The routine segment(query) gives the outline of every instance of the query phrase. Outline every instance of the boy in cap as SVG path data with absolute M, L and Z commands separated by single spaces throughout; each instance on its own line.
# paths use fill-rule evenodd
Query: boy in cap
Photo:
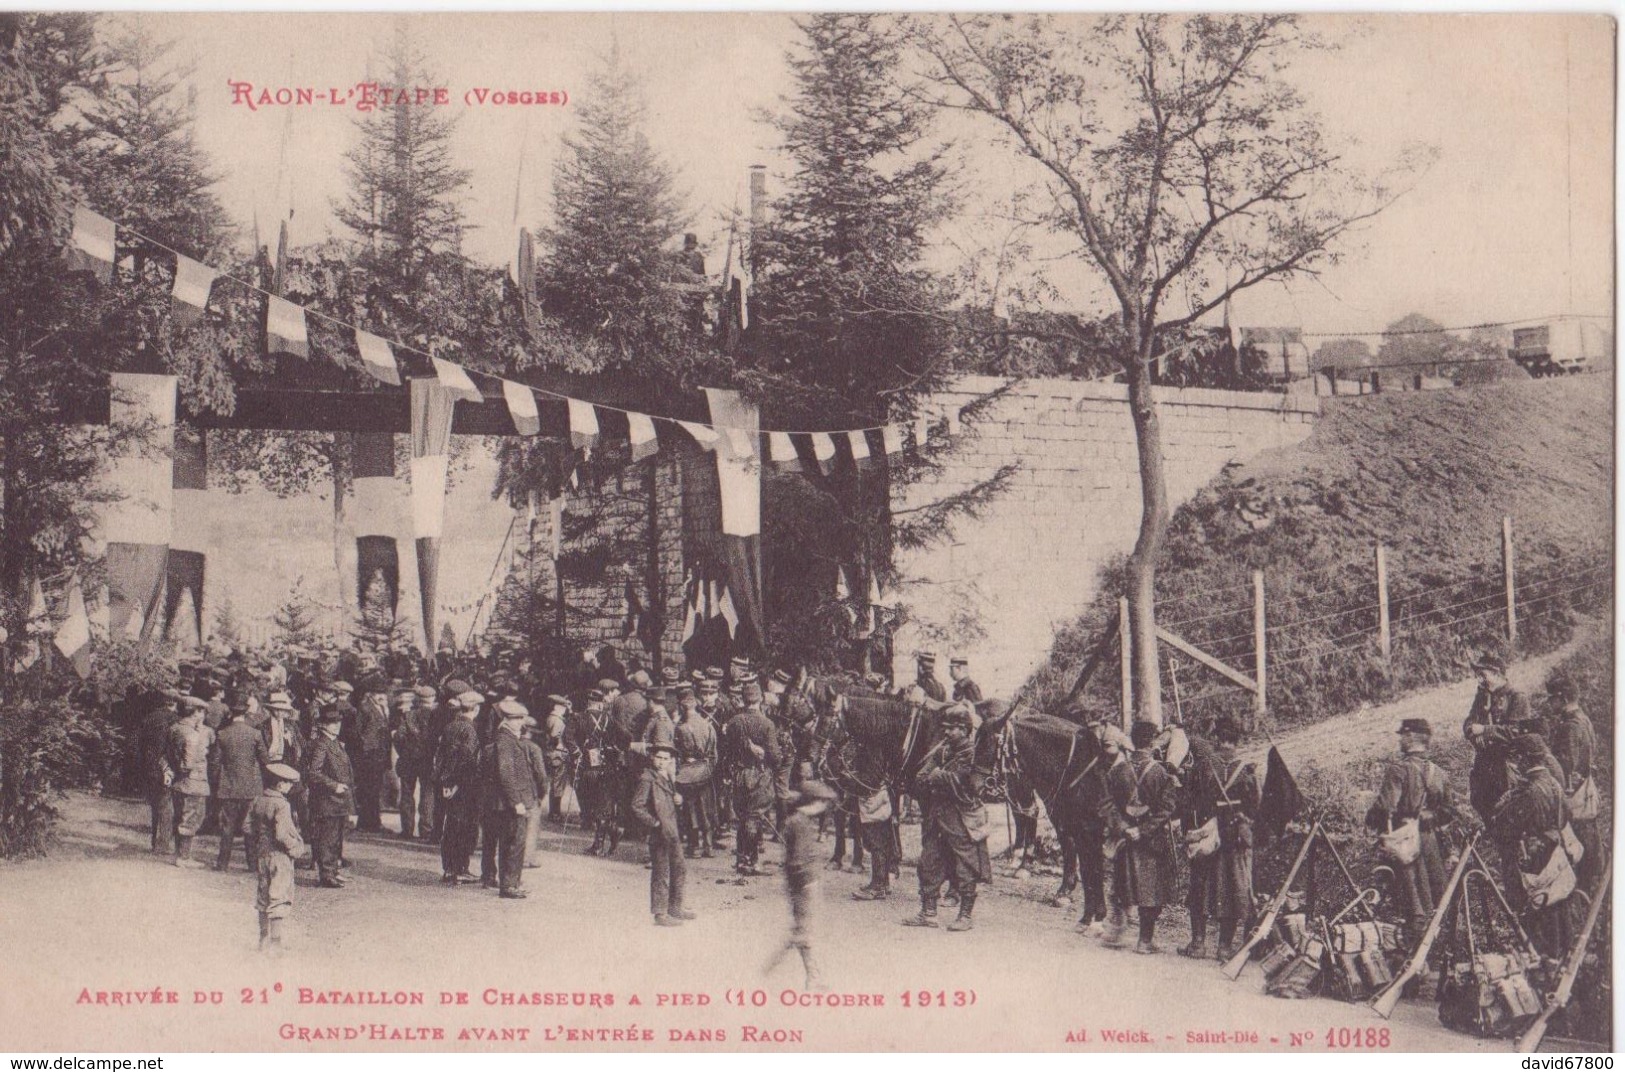
M 248 817 L 248 838 L 258 877 L 256 901 L 259 917 L 260 952 L 278 952 L 282 944 L 282 924 L 291 911 L 295 880 L 294 859 L 305 851 L 305 846 L 294 822 L 287 792 L 300 781 L 299 771 L 283 763 L 271 763 L 265 769 L 266 787 L 250 807 Z
M 805 974 L 804 990 L 825 991 L 812 948 L 813 907 L 818 891 L 818 867 L 816 843 L 821 819 L 832 806 L 837 793 L 821 781 L 809 780 L 800 789 L 794 809 L 787 818 L 784 828 L 786 890 L 790 905 L 792 921 L 791 930 L 786 942 L 771 958 L 764 973 L 770 972 L 790 950 L 800 952 Z
M 683 906 L 686 871 L 677 815 L 679 801 L 675 781 L 675 748 L 671 742 L 663 740 L 651 746 L 652 765 L 641 773 L 631 799 L 631 810 L 635 818 L 648 830 L 651 862 L 650 895 L 653 921 L 656 926 L 677 926 L 696 917 Z

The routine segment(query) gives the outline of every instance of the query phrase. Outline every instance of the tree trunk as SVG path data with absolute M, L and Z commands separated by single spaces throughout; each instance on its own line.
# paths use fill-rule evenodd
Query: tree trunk
M 1129 401 L 1136 437 L 1142 499 L 1142 517 L 1137 542 L 1128 562 L 1128 597 L 1132 639 L 1136 718 L 1162 725 L 1160 666 L 1156 628 L 1154 584 L 1156 563 L 1164 538 L 1169 518 L 1164 458 L 1160 435 L 1160 424 L 1147 364 L 1135 358 L 1127 367 Z

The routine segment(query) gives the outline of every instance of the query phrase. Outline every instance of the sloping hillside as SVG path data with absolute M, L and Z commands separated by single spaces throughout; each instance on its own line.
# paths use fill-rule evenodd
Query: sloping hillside
M 1311 721 L 1405 689 L 1460 677 L 1467 653 L 1505 632 L 1500 545 L 1503 515 L 1514 519 L 1521 652 L 1547 650 L 1571 634 L 1576 617 L 1594 614 L 1611 594 L 1613 491 L 1613 380 L 1601 375 L 1506 383 L 1454 390 L 1330 399 L 1314 433 L 1303 442 L 1234 466 L 1175 514 L 1158 582 L 1160 622 L 1248 673 L 1253 665 L 1251 570 L 1265 573 L 1271 715 L 1284 722 Z M 1031 682 L 1040 701 L 1053 706 L 1068 690 L 1121 590 L 1119 565 L 1103 577 L 1102 594 L 1057 640 L 1048 665 Z M 1249 709 L 1248 695 L 1183 659 L 1164 659 L 1164 701 L 1192 721 Z M 1380 540 L 1386 546 L 1394 648 L 1387 664 L 1378 651 L 1374 548 Z M 1115 659 L 1096 674 L 1086 695 L 1091 702 L 1116 707 Z

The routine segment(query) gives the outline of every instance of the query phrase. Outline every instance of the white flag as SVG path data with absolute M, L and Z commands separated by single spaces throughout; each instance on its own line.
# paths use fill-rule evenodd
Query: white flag
M 433 356 L 432 360 L 440 386 L 449 391 L 456 400 L 477 403 L 483 402 L 483 396 L 465 369 L 453 362 Z
M 401 382 L 397 363 L 390 343 L 381 337 L 357 329 L 356 334 L 357 349 L 367 371 L 376 379 L 398 387 Z

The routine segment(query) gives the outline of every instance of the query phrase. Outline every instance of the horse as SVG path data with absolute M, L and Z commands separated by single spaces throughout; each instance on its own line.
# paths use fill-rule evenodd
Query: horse
M 845 863 L 847 837 L 852 841 L 852 870 L 858 873 L 864 870 L 864 853 L 857 816 L 857 801 L 872 794 L 879 785 L 872 773 L 866 777 L 856 769 L 855 744 L 842 725 L 834 709 L 837 702 L 848 696 L 875 699 L 884 696 L 851 676 L 809 676 L 805 683 L 805 694 L 812 702 L 816 715 L 806 757 L 816 777 L 835 788 L 839 795 L 837 806 L 829 813 L 834 825 L 834 850 L 828 865 L 832 870 L 841 870 Z
M 1107 799 L 1106 774 L 1114 759 L 1093 731 L 1086 726 L 1040 712 L 1025 710 L 1004 715 L 983 725 L 982 734 L 996 742 L 996 781 L 1002 784 L 1008 797 L 1011 785 L 1029 787 L 1043 803 L 1059 840 L 1063 857 L 1063 879 L 1056 898 L 1067 897 L 1081 880 L 1085 903 L 1080 922 L 1086 923 L 1105 918 L 1102 807 Z

